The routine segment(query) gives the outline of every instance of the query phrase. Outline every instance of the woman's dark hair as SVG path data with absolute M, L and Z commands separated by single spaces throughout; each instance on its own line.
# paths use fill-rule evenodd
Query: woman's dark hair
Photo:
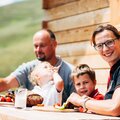
M 109 24 L 104 24 L 106 25 L 101 25 L 97 27 L 95 31 L 93 32 L 91 42 L 90 40 L 91 44 L 95 45 L 96 44 L 95 41 L 95 36 L 99 33 L 105 31 L 103 30 L 108 30 L 113 32 L 113 33 L 116 37 L 118 40 L 120 37 L 119 32 L 114 26 Z

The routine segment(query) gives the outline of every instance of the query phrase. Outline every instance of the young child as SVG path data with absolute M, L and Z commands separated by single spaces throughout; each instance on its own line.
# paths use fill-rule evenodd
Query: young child
M 58 71 L 58 70 L 60 66 L 58 67 L 53 67 L 50 63 L 46 62 L 40 62 L 34 69 L 31 73 L 30 77 L 31 83 L 35 85 L 33 90 L 32 90 L 33 92 L 42 96 L 44 100 L 43 99 L 43 104 L 46 106 L 50 105 L 51 106 L 57 103 L 59 103 L 61 106 L 62 98 L 62 92 L 64 88 L 64 84 L 62 78 L 59 76 Z
M 82 64 L 78 66 L 77 66 L 71 74 L 71 77 L 75 86 L 76 92 L 81 96 L 85 96 L 85 95 L 93 98 L 99 100 L 103 100 L 104 96 L 103 95 L 99 93 L 98 89 L 95 89 L 96 84 L 96 80 L 95 71 L 92 69 L 86 64 Z M 83 108 L 82 110 L 80 106 L 80 112 L 83 112 Z

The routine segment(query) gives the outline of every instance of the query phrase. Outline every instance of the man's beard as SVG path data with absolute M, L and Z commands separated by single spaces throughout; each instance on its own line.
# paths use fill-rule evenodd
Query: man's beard
M 40 61 L 46 61 L 46 57 L 44 53 L 38 53 L 37 59 Z
M 36 58 L 40 61 L 46 61 L 45 57 L 39 58 L 41 57 Z

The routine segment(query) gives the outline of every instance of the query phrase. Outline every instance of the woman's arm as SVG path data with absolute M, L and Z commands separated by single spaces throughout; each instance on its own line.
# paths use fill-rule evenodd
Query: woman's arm
M 92 112 L 104 115 L 119 116 L 120 116 L 120 87 L 116 89 L 113 95 L 112 99 L 104 100 L 98 100 L 92 99 L 92 98 L 86 101 L 85 103 L 85 107 Z M 72 103 L 73 104 L 77 106 L 81 106 L 83 105 L 83 101 L 84 101 L 82 97 L 81 97 L 77 94 L 76 93 L 72 93 L 68 99 L 67 101 Z
M 112 99 L 104 100 L 88 100 L 86 103 L 86 108 L 92 111 L 93 112 L 100 114 L 106 115 L 119 116 L 120 114 L 120 87 L 118 88 L 114 91 L 114 93 Z

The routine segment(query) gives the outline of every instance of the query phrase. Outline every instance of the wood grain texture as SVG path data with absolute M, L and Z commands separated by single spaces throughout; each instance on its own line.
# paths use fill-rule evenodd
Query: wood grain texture
M 106 84 L 104 85 L 96 85 L 96 88 L 98 88 L 99 92 L 104 95 L 105 95 L 105 94 L 107 90 L 107 85 Z
M 98 69 L 108 69 L 109 67 L 108 63 L 104 61 L 101 57 L 102 56 L 100 56 L 97 54 L 93 55 L 89 55 L 77 56 L 72 56 L 64 57 L 63 59 L 75 65 L 81 64 L 85 64 L 83 63 L 87 64 L 93 68 Z
M 68 44 L 72 42 L 85 41 L 83 40 L 87 41 L 85 40 L 90 40 L 93 32 L 97 26 L 98 25 L 93 25 L 89 26 L 78 28 L 68 30 L 64 30 L 59 32 L 55 32 L 56 37 L 59 44 L 68 43 Z
M 64 112 L 66 113 L 62 112 L 48 112 L 38 111 L 32 110 L 28 108 L 24 110 L 25 109 L 18 109 L 6 107 L 0 107 L 0 120 L 42 120 L 40 119 L 45 120 L 90 120 L 94 119 L 98 120 L 96 119 L 103 120 L 114 120 L 119 119 L 119 117 L 105 116 L 106 115 L 102 116 L 104 115 L 91 114 L 76 112 L 66 112 L 68 113 Z
M 76 110 L 72 109 L 67 109 L 61 110 L 54 108 L 56 107 L 50 106 L 39 107 L 37 106 L 33 106 L 32 109 L 35 110 L 49 112 L 76 112 Z
M 107 83 L 109 75 L 109 69 L 96 69 L 95 71 L 96 75 L 97 85 L 107 85 Z
M 120 23 L 120 11 L 119 13 L 120 9 L 120 0 L 109 0 L 110 7 L 111 17 L 110 22 L 114 25 L 119 25 Z
M 60 19 L 53 21 L 51 21 L 47 23 L 47 27 L 51 29 L 55 32 L 57 31 L 61 31 L 71 29 L 82 27 L 93 25 L 107 22 L 110 20 L 110 15 L 109 8 L 104 8 L 106 9 L 102 9 L 94 11 L 88 12 L 83 14 L 79 14 L 74 16 L 71 16 L 66 18 Z
M 90 41 L 84 41 L 82 42 L 76 42 L 65 44 L 60 44 L 57 48 L 57 54 L 61 56 L 62 57 L 76 56 L 80 56 L 89 55 L 97 54 L 97 52 L 94 48 L 94 47 L 90 45 Z
M 75 1 L 75 0 L 43 0 L 42 2 L 43 2 L 43 7 L 44 9 L 48 9 L 59 6 L 67 3 Z M 76 0 L 76 1 L 78 1 Z
M 77 0 L 79 1 L 74 0 L 73 2 L 70 2 L 66 4 L 60 5 L 56 7 L 52 7 L 51 9 L 45 9 L 45 17 L 44 19 L 48 21 L 57 19 L 64 18 L 70 16 L 76 15 L 87 12 L 99 9 L 108 7 L 109 5 L 108 0 Z

